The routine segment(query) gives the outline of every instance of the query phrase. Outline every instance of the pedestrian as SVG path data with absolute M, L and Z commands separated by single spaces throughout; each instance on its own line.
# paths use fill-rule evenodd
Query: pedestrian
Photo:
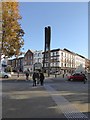
M 34 70 L 32 78 L 33 80 L 33 86 L 36 86 L 36 72 Z
M 41 86 L 43 86 L 44 80 L 45 78 L 43 73 L 41 71 L 40 73 L 40 82 Z
M 40 80 L 39 76 L 39 72 L 36 72 L 36 75 L 37 83 L 38 85 Z
M 86 83 L 87 79 L 85 74 L 81 72 L 82 76 L 83 74 L 84 80 L 84 85 Z
M 19 77 L 19 70 L 17 70 L 17 77 Z
M 64 72 L 63 74 L 63 79 L 64 77 Z
M 28 68 L 25 73 L 26 75 L 26 82 L 29 78 L 29 74 L 30 72 Z

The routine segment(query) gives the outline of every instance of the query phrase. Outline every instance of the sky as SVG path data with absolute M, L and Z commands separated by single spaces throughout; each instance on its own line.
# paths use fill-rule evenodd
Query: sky
M 88 58 L 88 3 L 86 2 L 20 2 L 19 5 L 19 12 L 22 17 L 22 21 L 21 19 L 20 22 L 21 26 L 25 33 L 24 37 L 24 47 L 23 45 L 24 50 L 22 51 L 27 51 L 28 49 L 37 50 L 44 50 L 45 40 L 45 33 L 44 31 L 45 27 L 50 26 L 51 28 L 51 46 L 50 44 L 51 49 L 55 49 L 59 48 L 62 49 L 66 48 L 69 49 L 69 50 L 84 56 L 84 57 Z

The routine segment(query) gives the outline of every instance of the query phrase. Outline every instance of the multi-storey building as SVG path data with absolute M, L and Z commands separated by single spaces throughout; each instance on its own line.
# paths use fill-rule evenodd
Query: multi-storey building
M 86 69 L 90 69 L 90 60 L 84 57 L 69 50 L 65 48 L 63 49 L 54 49 L 50 51 L 50 70 L 53 71 L 59 71 L 65 73 L 70 72 L 71 74 L 74 70 L 78 68 L 78 66 L 82 65 L 82 67 Z M 35 70 L 35 66 L 38 70 L 40 67 L 40 70 L 43 65 L 43 58 L 44 52 L 41 51 L 43 50 L 36 51 L 38 50 L 31 51 L 33 50 L 28 50 L 23 56 L 19 56 L 17 60 L 17 58 L 14 58 L 8 61 L 8 65 L 10 65 L 14 68 L 12 69 L 16 69 L 18 66 L 18 69 L 24 71 L 25 71 L 28 67 L 30 71 Z M 45 62 L 44 66 L 47 71 L 48 69 L 48 56 L 47 51 L 45 57 Z
M 32 53 L 34 54 L 33 61 L 33 70 L 41 70 L 42 68 L 42 61 L 43 55 L 42 54 L 42 50 L 37 50 L 39 51 L 36 50 Z
M 90 60 L 86 58 L 85 59 L 85 68 L 88 73 L 90 70 Z
M 33 70 L 33 51 L 31 50 L 29 50 L 25 53 L 24 58 L 24 64 L 23 62 L 24 71 L 28 69 L 31 71 Z
M 51 64 L 50 62 L 51 71 L 56 71 L 60 70 L 61 66 L 61 61 L 60 63 L 61 59 L 61 50 L 59 49 L 53 49 L 55 50 L 51 50 L 50 52 L 51 56 L 50 54 L 51 58 Z M 45 67 L 48 67 L 48 56 L 46 56 L 45 59 L 46 62 Z
M 54 49 L 50 51 L 51 56 L 50 60 L 51 59 L 50 65 L 51 71 L 61 71 L 65 73 L 70 72 L 70 73 L 74 72 L 74 71 L 78 66 L 82 65 L 83 68 L 85 68 L 85 57 L 82 56 L 73 52 L 68 50 L 69 49 L 64 48 L 63 50 L 59 49 Z M 48 56 L 47 55 L 49 54 L 46 54 L 45 59 L 45 68 L 47 71 L 48 67 Z M 43 54 L 45 54 L 44 51 Z
M 56 71 L 60 71 L 61 70 L 62 62 L 62 50 L 60 49 L 54 49 L 50 51 L 50 70 L 54 72 Z M 43 52 L 43 56 L 45 54 L 45 58 L 44 69 L 47 70 L 48 70 L 48 55 L 47 51 L 46 54 Z
M 18 56 L 18 58 L 14 57 L 15 58 L 9 58 L 8 61 L 8 65 L 10 65 L 11 66 L 13 71 L 15 71 L 19 70 L 21 73 L 23 70 L 23 65 L 24 59 L 24 55 L 20 55 L 22 56 Z
M 73 52 L 68 50 L 68 49 L 65 48 L 61 51 L 63 51 L 62 54 L 62 60 L 63 58 L 62 66 L 63 64 L 62 68 L 64 69 L 64 73 L 68 72 L 72 73 L 75 69 L 75 53 L 73 53 Z
M 85 68 L 85 57 L 82 56 L 78 54 L 76 54 L 75 57 L 75 68 L 76 68 L 81 65 L 82 65 L 83 68 Z
M 36 50 L 32 53 L 34 53 L 33 63 L 35 64 L 36 63 L 41 63 L 42 65 L 42 61 L 43 55 L 42 54 L 42 50 L 37 50 L 39 51 Z

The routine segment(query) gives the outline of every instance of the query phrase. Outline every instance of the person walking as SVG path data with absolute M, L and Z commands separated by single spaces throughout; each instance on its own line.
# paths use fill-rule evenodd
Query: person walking
M 83 74 L 84 80 L 84 85 L 86 83 L 87 79 L 86 75 L 85 74 L 81 72 L 82 76 Z
M 36 86 L 36 72 L 34 70 L 32 78 L 33 80 L 33 86 Z
M 26 77 L 26 81 L 28 81 L 30 72 L 28 68 L 26 72 L 25 71 Z
M 40 82 L 41 86 L 43 86 L 44 80 L 45 78 L 43 73 L 41 71 L 40 73 Z
M 36 75 L 37 83 L 38 85 L 40 80 L 39 76 L 39 72 L 36 72 Z
M 19 68 L 17 71 L 17 77 L 19 77 Z

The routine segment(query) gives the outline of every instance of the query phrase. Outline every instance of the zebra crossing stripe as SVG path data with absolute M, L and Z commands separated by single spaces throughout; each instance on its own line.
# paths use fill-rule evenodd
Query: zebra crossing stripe
M 57 104 L 58 108 L 58 113 L 60 109 L 61 112 L 62 110 L 62 112 L 68 120 L 72 118 L 74 120 L 76 120 L 80 118 L 80 119 L 85 120 L 89 120 L 89 118 L 77 109 L 74 107 L 76 106 L 74 106 L 66 99 L 62 96 L 61 95 L 57 95 L 58 93 L 58 91 L 54 90 L 51 86 L 47 85 L 44 86 L 45 88 L 51 96 L 55 103 Z

